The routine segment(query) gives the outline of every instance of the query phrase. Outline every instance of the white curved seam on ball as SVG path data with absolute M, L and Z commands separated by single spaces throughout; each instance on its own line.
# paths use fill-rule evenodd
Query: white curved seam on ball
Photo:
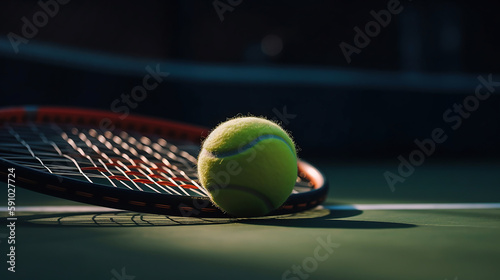
M 218 153 L 208 151 L 204 148 L 203 151 L 217 158 L 223 158 L 232 156 L 240 154 L 253 147 L 259 143 L 264 140 L 271 139 L 277 139 L 285 143 L 292 153 L 294 156 L 295 154 L 294 148 L 290 146 L 290 145 L 286 140 L 279 136 L 271 134 L 267 134 L 258 137 L 246 144 L 240 148 L 232 150 L 226 152 Z

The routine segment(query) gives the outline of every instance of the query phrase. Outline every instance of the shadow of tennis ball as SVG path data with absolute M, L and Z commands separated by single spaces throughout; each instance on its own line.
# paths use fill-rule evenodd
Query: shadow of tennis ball
M 355 229 L 375 229 L 398 228 L 409 228 L 417 226 L 412 224 L 377 221 L 349 220 L 341 219 L 360 215 L 364 212 L 360 210 L 341 210 L 343 211 L 324 209 L 321 206 L 311 210 L 288 215 L 274 216 L 244 219 L 241 219 L 237 222 L 248 224 L 270 226 L 295 227 L 300 228 L 332 228 Z

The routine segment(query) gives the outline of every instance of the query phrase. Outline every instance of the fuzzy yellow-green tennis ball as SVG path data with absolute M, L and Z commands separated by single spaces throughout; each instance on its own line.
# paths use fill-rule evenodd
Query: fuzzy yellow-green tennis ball
M 295 146 L 289 136 L 280 126 L 273 122 L 262 118 L 252 117 L 238 117 L 225 122 L 216 127 L 204 141 L 198 160 L 198 170 L 200 181 L 208 191 L 213 202 L 220 208 L 231 215 L 239 217 L 258 216 L 264 215 L 281 206 L 292 192 L 297 176 L 297 158 Z

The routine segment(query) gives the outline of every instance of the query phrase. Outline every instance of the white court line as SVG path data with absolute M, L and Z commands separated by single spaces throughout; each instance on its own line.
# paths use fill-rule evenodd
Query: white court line
M 422 210 L 445 209 L 500 209 L 500 203 L 429 203 L 422 203 L 418 204 L 364 204 L 342 205 L 337 205 L 323 206 L 324 208 L 332 210 Z
M 422 210 L 445 209 L 500 209 L 500 203 L 443 203 L 425 204 L 364 204 L 342 205 L 331 205 L 323 206 L 323 208 L 331 210 Z M 124 211 L 121 210 L 96 206 L 25 206 L 23 207 L 16 207 L 15 212 L 107 212 Z M 7 207 L 0 207 L 0 212 L 6 212 L 8 211 Z

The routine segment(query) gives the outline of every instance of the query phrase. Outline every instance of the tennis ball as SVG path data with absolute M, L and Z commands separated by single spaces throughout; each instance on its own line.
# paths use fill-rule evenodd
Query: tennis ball
M 198 172 L 201 184 L 207 189 L 212 200 L 219 208 L 231 215 L 239 217 L 258 216 L 264 215 L 281 206 L 292 192 L 297 176 L 297 158 L 295 146 L 289 136 L 280 126 L 273 122 L 262 118 L 254 117 L 238 117 L 225 122 L 215 128 L 204 141 L 198 160 Z

